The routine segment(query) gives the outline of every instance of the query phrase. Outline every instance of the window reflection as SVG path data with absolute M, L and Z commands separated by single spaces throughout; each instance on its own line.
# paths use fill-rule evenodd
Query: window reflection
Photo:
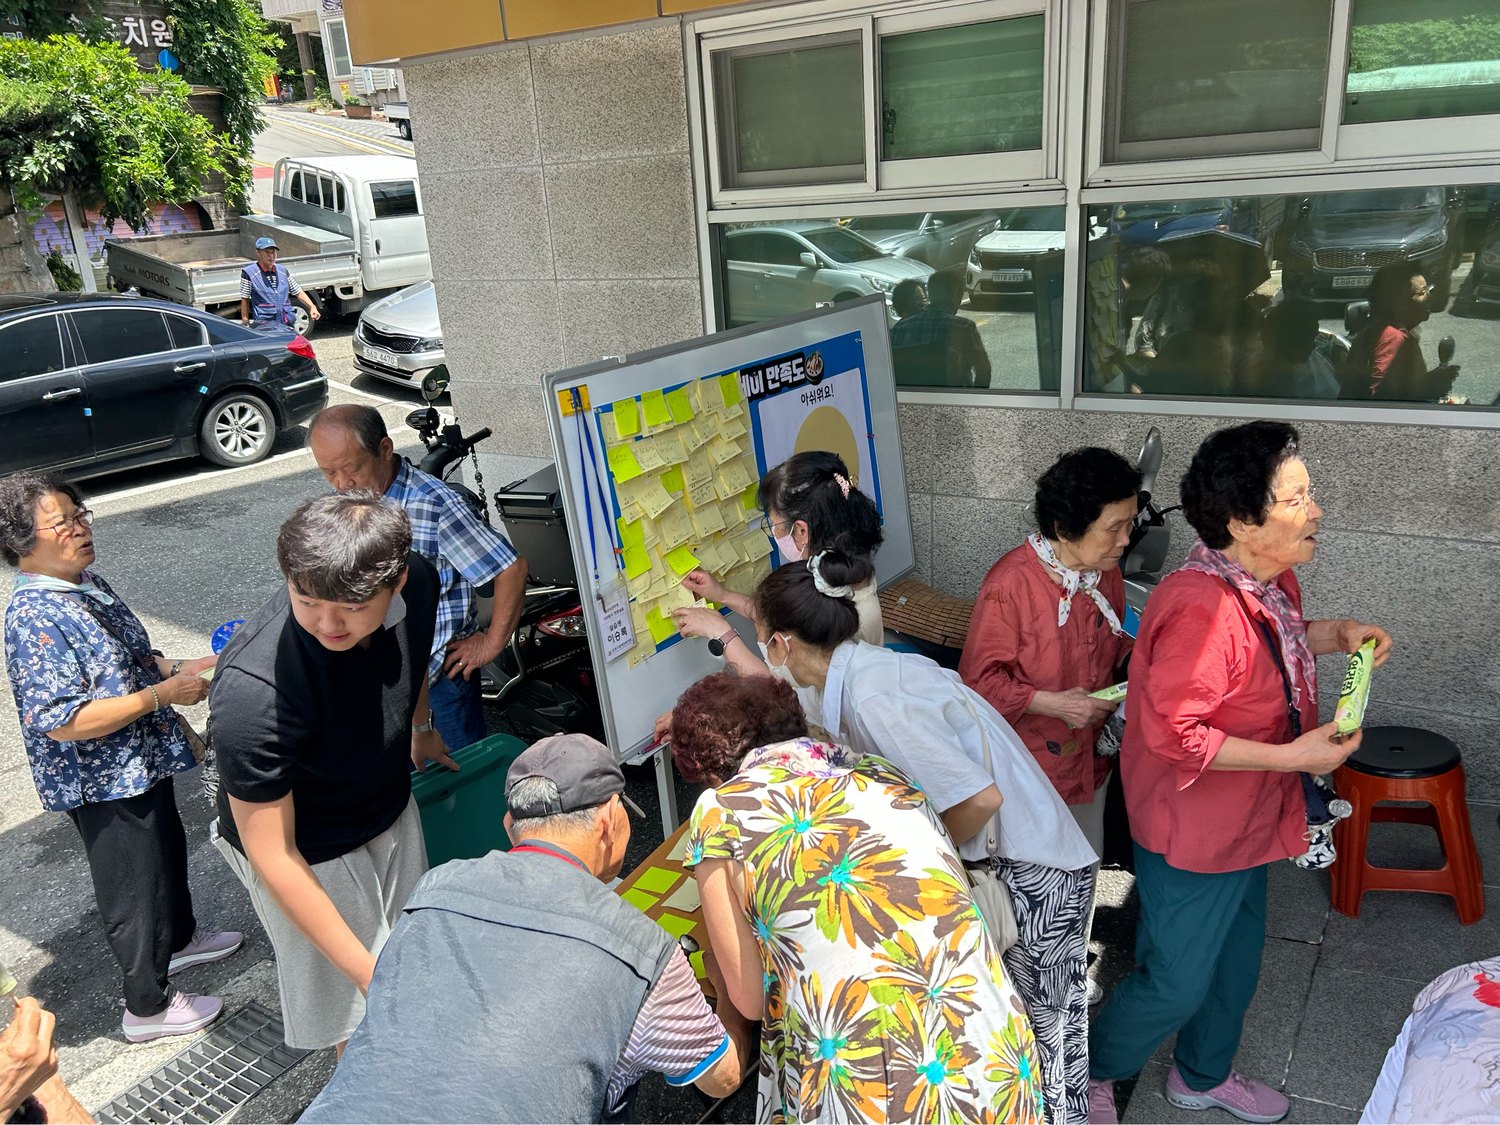
M 1432 186 L 1290 196 L 1129 202 L 1096 209 L 1085 269 L 1085 390 L 1111 393 L 1490 405 L 1500 390 L 1500 208 L 1500 191 L 1491 186 L 1455 188 Z
M 1349 65 L 1342 120 L 1348 124 L 1462 116 L 1500 112 L 1500 14 L 1492 0 L 1432 0 L 1416 5 L 1407 0 L 1354 0 L 1351 19 Z

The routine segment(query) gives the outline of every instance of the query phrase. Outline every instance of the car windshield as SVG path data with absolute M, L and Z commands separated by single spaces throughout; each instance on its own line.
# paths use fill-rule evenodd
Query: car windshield
M 1050 207 L 1017 209 L 1007 216 L 1003 225 L 1004 230 L 1061 232 L 1064 228 L 1064 208 L 1061 206 Z
M 1122 204 L 1115 209 L 1116 222 L 1128 223 L 1189 215 L 1212 214 L 1229 210 L 1229 201 L 1223 197 L 1210 199 L 1165 201 L 1154 201 L 1135 204 Z
M 918 214 L 871 216 L 850 219 L 844 224 L 846 229 L 861 231 L 887 232 L 916 231 L 920 229 L 923 221 L 926 217 L 925 213 Z
M 1312 212 L 1321 215 L 1372 213 L 1438 209 L 1441 205 L 1440 189 L 1433 187 L 1360 191 L 1323 195 L 1314 198 Z
M 843 264 L 881 259 L 887 257 L 879 248 L 857 233 L 835 227 L 800 232 L 801 236 L 834 261 Z

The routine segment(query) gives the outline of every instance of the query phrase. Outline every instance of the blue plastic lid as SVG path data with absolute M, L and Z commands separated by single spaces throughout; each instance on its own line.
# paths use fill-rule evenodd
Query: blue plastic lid
M 222 652 L 237 629 L 244 624 L 244 619 L 234 619 L 223 624 L 214 631 L 211 638 L 211 649 L 214 654 L 218 654 Z

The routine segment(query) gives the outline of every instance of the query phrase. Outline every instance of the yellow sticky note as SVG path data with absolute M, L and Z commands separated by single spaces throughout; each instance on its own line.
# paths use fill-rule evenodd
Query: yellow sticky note
M 654 654 L 656 650 L 655 643 L 641 635 L 646 631 L 643 627 L 636 635 L 641 638 L 633 649 L 627 655 L 627 665 L 632 669 Z
M 750 474 L 745 467 L 743 459 L 737 459 L 721 466 L 718 476 L 718 482 L 724 486 L 720 492 L 721 499 L 727 500 L 741 493 L 752 482 Z
M 612 404 L 611 413 L 613 417 L 616 431 L 622 437 L 628 437 L 639 432 L 640 424 L 636 400 L 632 399 L 625 399 Z
M 623 550 L 622 554 L 627 580 L 637 577 L 649 571 L 651 567 L 651 562 L 648 550 L 644 545 L 627 547 Z
M 656 919 L 657 923 L 674 938 L 679 938 L 692 931 L 697 927 L 697 921 L 693 919 L 670 914 L 660 914 Z
M 646 617 L 647 627 L 655 644 L 659 644 L 678 633 L 675 623 L 668 614 L 664 614 L 660 606 L 652 606 L 648 611 Z
M 732 550 L 729 551 L 730 559 L 726 561 L 723 556 L 724 549 L 721 545 L 711 541 L 701 541 L 696 545 L 695 552 L 699 558 L 701 567 L 710 574 L 717 574 L 727 566 L 738 563 L 739 559 Z
M 672 421 L 670 411 L 665 400 L 664 394 L 660 389 L 647 392 L 641 396 L 641 406 L 645 424 L 651 427 L 667 425 Z
M 667 463 L 662 457 L 655 439 L 647 438 L 634 443 L 633 450 L 637 462 L 642 470 L 647 472 L 664 467 Z
M 738 372 L 732 372 L 719 376 L 719 389 L 723 406 L 728 407 L 735 406 L 741 402 L 741 396 Z
M 643 600 L 648 599 L 653 579 L 650 569 L 650 561 L 648 556 L 647 563 L 647 570 L 632 577 L 627 577 L 627 589 L 629 596 L 633 599 Z M 638 638 L 645 634 L 644 613 L 640 620 L 635 622 L 635 632 Z
M 602 440 L 606 446 L 618 444 L 623 440 L 617 429 L 615 417 L 612 412 L 600 412 L 597 416 L 598 423 Z
M 641 475 L 642 469 L 636 458 L 631 443 L 613 447 L 608 450 L 607 459 L 611 473 L 617 484 L 627 482 Z
M 682 435 L 686 447 L 690 452 L 698 450 L 710 440 L 716 433 L 716 428 L 709 416 L 700 416 L 691 422 L 678 427 L 676 432 Z
M 747 513 L 743 507 L 739 497 L 734 497 L 721 502 L 720 508 L 725 528 L 732 532 L 740 532 L 747 519 Z
M 666 557 L 667 563 L 678 576 L 686 574 L 699 566 L 699 560 L 691 550 L 684 546 L 679 546 L 668 553 Z
M 664 894 L 678 883 L 682 878 L 682 870 L 671 870 L 659 867 L 652 867 L 643 872 L 636 878 L 634 886 L 647 892 L 658 895 Z
M 634 888 L 621 892 L 621 898 L 628 902 L 639 910 L 643 912 L 657 905 L 657 898 Z
M 740 499 L 743 509 L 748 512 L 758 510 L 758 488 L 755 486 L 751 486 L 742 493 Z
M 757 532 L 752 534 L 741 537 L 738 543 L 744 547 L 748 560 L 753 561 L 766 558 L 772 551 L 771 543 L 764 534 Z
M 675 499 L 666 490 L 659 477 L 652 477 L 644 480 L 636 496 L 637 501 L 647 516 L 655 521 L 675 503 Z
M 673 422 L 680 424 L 690 421 L 695 415 L 686 388 L 679 388 L 666 393 L 665 400 Z
M 683 470 L 681 464 L 670 466 L 659 478 L 663 487 L 670 492 L 682 493 L 685 489 Z
M 692 521 L 687 512 L 680 507 L 663 515 L 656 523 L 656 530 L 662 551 L 666 552 L 693 539 L 695 534 Z
M 738 456 L 742 451 L 738 443 L 732 439 L 728 439 L 718 436 L 708 443 L 708 456 L 717 465 L 722 465 Z
M 726 416 L 718 428 L 720 435 L 732 439 L 745 435 L 747 431 L 742 415 L 738 413 L 732 416 Z
M 695 600 L 691 592 L 678 583 L 671 586 L 663 596 L 656 603 L 666 612 L 680 608 L 686 608 L 692 606 Z
M 707 505 L 692 511 L 692 524 L 698 537 L 703 538 L 724 529 L 724 523 L 721 510 L 717 505 Z
M 684 436 L 678 431 L 670 430 L 662 433 L 653 439 L 656 451 L 664 464 L 671 465 L 679 464 L 687 460 L 689 455 Z

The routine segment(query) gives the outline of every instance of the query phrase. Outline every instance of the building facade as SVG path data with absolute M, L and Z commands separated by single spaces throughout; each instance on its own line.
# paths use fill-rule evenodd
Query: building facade
M 1024 535 L 1033 481 L 1062 451 L 1100 443 L 1132 456 L 1151 425 L 1161 429 L 1168 457 L 1158 494 L 1168 501 L 1197 443 L 1212 429 L 1256 416 L 1294 421 L 1326 514 L 1319 559 L 1302 574 L 1309 612 L 1380 620 L 1398 637 L 1398 656 L 1376 676 L 1372 720 L 1438 729 L 1465 747 L 1472 796 L 1500 800 L 1500 757 L 1487 749 L 1486 729 L 1500 717 L 1500 664 L 1492 655 L 1499 603 L 1500 324 L 1492 310 L 1500 273 L 1500 17 L 1483 0 L 1433 0 L 1418 7 L 1375 0 L 1000 0 L 919 3 L 831 0 L 735 6 L 650 2 L 452 4 L 439 21 L 387 0 L 349 0 L 348 27 L 356 63 L 403 66 L 414 119 L 432 261 L 458 412 L 468 427 L 492 427 L 490 480 L 515 479 L 550 457 L 539 383 L 544 373 L 919 280 L 952 276 L 985 349 L 988 371 L 894 336 L 918 576 L 951 593 L 972 596 L 989 565 Z M 1417 341 L 1424 382 L 1403 389 L 1359 366 L 1374 272 L 1390 262 L 1412 262 L 1428 294 L 1429 318 Z M 1192 532 L 1173 516 L 1174 562 L 1186 551 Z M 1322 666 L 1324 697 L 1337 693 L 1341 661 Z M 1457 375 L 1439 359 L 1439 336 L 1453 337 Z

